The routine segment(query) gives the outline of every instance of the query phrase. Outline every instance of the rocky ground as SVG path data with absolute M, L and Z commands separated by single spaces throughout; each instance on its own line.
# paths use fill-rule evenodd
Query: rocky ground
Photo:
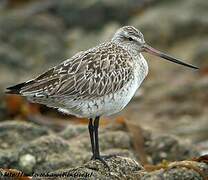
M 16 169 L 24 173 L 25 177 L 33 175 L 35 179 L 41 179 L 41 176 L 45 176 L 50 177 L 50 174 L 55 180 L 55 173 L 61 180 L 61 176 L 68 173 L 68 176 L 81 176 L 84 180 L 87 173 L 90 179 L 116 179 L 120 178 L 127 179 L 149 179 L 159 177 L 166 177 L 166 179 L 171 179 L 177 174 L 179 178 L 183 176 L 190 178 L 202 179 L 208 175 L 208 171 L 207 156 L 197 159 L 199 152 L 190 143 L 182 141 L 173 136 L 162 135 L 157 137 L 150 133 L 143 130 L 143 134 L 144 144 L 140 147 L 144 149 L 143 154 L 135 150 L 131 132 L 126 131 L 124 126 L 119 125 L 113 127 L 109 126 L 101 129 L 100 138 L 100 143 L 101 152 L 106 155 L 118 155 L 115 157 L 109 158 L 106 161 L 110 168 L 110 170 L 98 161 L 89 161 L 91 156 L 89 138 L 86 125 L 71 124 L 61 131 L 56 133 L 50 129 L 31 123 L 19 121 L 4 121 L 0 127 L 0 143 L 1 147 L 0 156 L 0 162 L 1 172 L 3 175 L 7 172 L 14 173 L 11 169 Z M 147 161 L 144 165 L 140 160 L 145 158 L 140 156 L 146 156 Z M 179 161 L 187 159 L 187 161 Z M 4 170 L 8 168 L 11 170 Z M 170 161 L 176 161 L 171 163 Z
M 180 178 L 184 172 L 184 177 L 192 177 L 196 179 L 203 179 L 207 174 L 207 157 L 191 161 L 185 161 L 208 153 L 208 50 L 207 36 L 208 30 L 208 2 L 204 0 L 177 0 L 173 1 L 155 0 L 127 0 L 103 1 L 41 0 L 34 1 L 14 0 L 1 0 L 0 5 L 0 119 L 0 167 L 5 169 L 0 170 L 3 174 L 6 168 L 18 169 L 26 174 L 46 172 L 59 172 L 64 171 L 73 173 L 83 171 L 92 172 L 94 179 L 101 178 L 106 171 L 100 166 L 99 162 L 89 161 L 91 154 L 86 122 L 70 116 L 66 117 L 42 106 L 32 106 L 21 99 L 4 95 L 5 88 L 9 85 L 30 79 L 50 67 L 62 61 L 77 52 L 91 47 L 110 38 L 117 28 L 123 25 L 133 25 L 142 31 L 147 42 L 156 48 L 161 49 L 175 56 L 200 67 L 200 71 L 193 71 L 158 59 L 144 54 L 149 64 L 149 74 L 145 82 L 127 108 L 118 115 L 107 118 L 101 122 L 104 129 L 100 130 L 101 151 L 105 154 L 117 153 L 121 156 L 108 160 L 113 173 L 107 175 L 114 180 L 122 174 L 128 179 L 162 179 L 174 176 Z M 114 168 L 115 163 L 120 164 L 118 169 Z M 53 122 L 54 116 L 59 120 Z

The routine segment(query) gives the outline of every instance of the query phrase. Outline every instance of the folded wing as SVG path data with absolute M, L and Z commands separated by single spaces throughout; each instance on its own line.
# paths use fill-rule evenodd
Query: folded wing
M 30 100 L 41 103 L 46 104 L 49 102 L 47 99 L 54 99 L 65 98 L 77 100 L 82 99 L 93 99 L 119 91 L 129 80 L 133 75 L 132 67 L 133 65 L 132 61 L 126 60 L 131 58 L 127 52 L 121 48 L 112 43 L 106 43 L 97 47 L 84 52 L 81 52 L 57 66 L 50 69 L 36 78 L 27 82 L 22 83 L 12 87 L 8 87 L 8 93 L 19 94 L 23 96 L 30 97 Z

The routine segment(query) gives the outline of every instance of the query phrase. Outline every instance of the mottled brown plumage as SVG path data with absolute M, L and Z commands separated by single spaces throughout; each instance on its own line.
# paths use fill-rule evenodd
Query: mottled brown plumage
M 109 94 L 110 93 L 114 93 L 122 88 L 129 80 L 133 75 L 133 62 L 131 57 L 128 52 L 112 42 L 108 42 L 100 45 L 87 51 L 79 53 L 55 67 L 50 69 L 36 78 L 30 81 L 23 86 L 20 91 L 21 94 L 27 96 L 33 96 L 33 98 L 38 97 L 45 98 L 52 97 L 67 96 L 72 98 L 83 99 L 90 99 Z

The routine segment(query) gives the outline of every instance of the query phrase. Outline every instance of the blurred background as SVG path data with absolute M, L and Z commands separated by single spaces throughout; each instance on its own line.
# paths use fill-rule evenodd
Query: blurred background
M 177 65 L 143 53 L 149 64 L 149 74 L 134 98 L 126 108 L 125 110 L 113 117 L 105 117 L 101 125 L 106 126 L 111 123 L 120 124 L 125 124 L 131 132 L 132 127 L 141 127 L 152 134 L 156 137 L 162 134 L 166 134 L 175 136 L 183 141 L 189 141 L 201 155 L 208 152 L 208 0 L 202 0 L 90 0 L 0 0 L 0 6 L 0 123 L 11 122 L 16 120 L 30 122 L 41 125 L 58 132 L 72 122 L 78 124 L 84 124 L 86 127 L 87 121 L 83 119 L 78 119 L 72 116 L 67 116 L 41 105 L 30 104 L 26 100 L 16 96 L 5 96 L 4 92 L 6 87 L 32 78 L 75 54 L 75 53 L 89 48 L 109 39 L 118 28 L 125 25 L 132 25 L 139 29 L 144 35 L 146 42 L 155 48 L 161 50 L 200 67 L 200 71 L 195 71 L 182 66 Z M 1 124 L 0 128 L 4 128 Z

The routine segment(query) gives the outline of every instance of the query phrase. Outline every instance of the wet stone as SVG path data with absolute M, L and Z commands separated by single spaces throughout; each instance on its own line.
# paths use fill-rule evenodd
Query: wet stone
M 198 151 L 192 146 L 189 143 L 185 142 L 181 142 L 174 136 L 166 135 L 162 135 L 145 142 L 145 148 L 146 152 L 151 159 L 153 164 L 156 164 L 161 162 L 164 160 L 172 161 L 183 160 L 189 158 L 194 157 L 199 155 Z
M 88 129 L 86 125 L 68 125 L 59 135 L 63 138 L 67 140 L 68 140 L 85 132 L 88 132 Z
M 45 135 L 49 134 L 50 131 L 47 128 L 38 126 L 34 124 L 20 121 L 11 121 L 7 120 L 9 121 L 5 121 L 0 124 L 0 147 L 3 151 L 3 149 L 7 149 L 11 150 L 12 148 L 16 148 L 15 149 L 25 143 L 42 136 Z

